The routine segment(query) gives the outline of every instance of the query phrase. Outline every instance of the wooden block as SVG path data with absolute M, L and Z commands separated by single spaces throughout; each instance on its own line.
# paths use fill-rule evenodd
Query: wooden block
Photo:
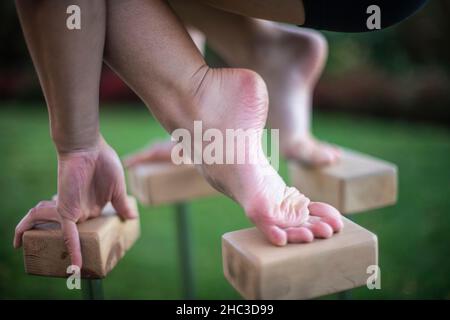
M 312 200 L 325 202 L 335 206 L 342 214 L 350 214 L 395 204 L 397 200 L 397 168 L 394 164 L 352 151 L 348 150 L 343 150 L 342 157 L 339 163 L 323 168 L 309 168 L 293 162 L 289 162 L 289 170 L 293 185 Z
M 225 234 L 222 238 L 222 251 L 224 275 L 234 288 L 246 299 L 309 299 L 338 292 L 365 285 L 369 276 L 366 272 L 369 265 L 377 265 L 378 259 L 377 238 L 374 234 L 345 218 L 344 219 L 344 229 L 332 238 L 325 240 L 317 240 L 308 244 L 289 244 L 284 247 L 277 247 L 270 244 L 256 228 L 246 229 Z
M 136 166 L 128 171 L 128 180 L 131 193 L 142 203 L 148 205 L 154 205 L 179 202 L 212 195 L 219 194 L 216 190 L 210 186 L 193 165 L 175 165 L 171 163 L 154 163 Z
M 88 220 L 77 225 L 80 237 L 83 262 L 81 273 L 82 278 L 104 278 L 114 267 L 135 242 L 140 234 L 140 228 L 139 219 L 122 221 L 109 203 L 104 209 L 100 217 Z M 55 277 L 67 277 L 66 269 L 70 264 L 70 258 L 64 243 L 62 233 L 58 224 L 54 223 L 46 223 L 24 233 L 23 238 L 23 248 L 25 271 L 30 274 Z M 136 199 L 129 197 L 130 203 L 136 207 Z

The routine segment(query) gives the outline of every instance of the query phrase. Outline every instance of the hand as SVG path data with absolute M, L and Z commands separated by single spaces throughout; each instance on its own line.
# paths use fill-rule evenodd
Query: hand
M 127 201 L 126 188 L 123 169 L 117 153 L 101 138 L 98 145 L 87 151 L 66 152 L 58 154 L 58 195 L 57 200 L 41 202 L 29 211 L 16 227 L 13 247 L 17 248 L 21 246 L 23 233 L 38 224 L 44 222 L 57 222 L 61 225 L 65 243 L 71 258 L 71 263 L 81 268 L 82 260 L 79 236 L 76 223 L 99 216 L 106 203 L 111 202 L 118 214 L 125 219 L 137 218 L 137 214 Z

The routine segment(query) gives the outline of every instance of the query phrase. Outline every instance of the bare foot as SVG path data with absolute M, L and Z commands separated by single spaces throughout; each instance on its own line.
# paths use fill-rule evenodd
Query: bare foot
M 274 245 L 284 245 L 288 242 L 309 242 L 315 238 L 327 238 L 342 228 L 342 223 L 339 212 L 331 206 L 321 203 L 313 203 L 296 189 L 287 186 L 279 175 L 268 163 L 262 151 L 261 136 L 266 120 L 268 107 L 268 98 L 265 84 L 259 75 L 251 71 L 242 69 L 210 69 L 206 73 L 196 95 L 195 103 L 198 107 L 198 114 L 203 123 L 203 129 L 216 128 L 225 135 L 225 129 L 233 129 L 254 130 L 257 143 L 244 145 L 245 155 L 258 156 L 262 162 L 255 163 L 216 165 L 201 165 L 200 170 L 206 178 L 213 186 L 238 202 L 244 209 L 248 217 L 267 237 Z
M 127 157 L 123 161 L 125 167 L 132 167 L 141 164 L 145 163 L 160 162 L 171 162 L 171 151 L 175 143 L 169 140 L 164 141 L 159 141 L 151 144 L 150 146 Z
M 313 91 L 316 83 L 324 67 L 327 56 L 327 43 L 321 34 L 315 31 L 297 28 L 288 28 L 280 27 L 271 22 L 257 22 L 257 32 L 263 35 L 256 40 L 255 59 L 248 62 L 249 67 L 259 73 L 267 83 L 270 99 L 270 104 L 268 121 L 271 128 L 276 128 L 280 130 L 281 151 L 286 158 L 299 161 L 310 166 L 322 166 L 334 163 L 339 159 L 340 153 L 337 148 L 317 140 L 311 133 L 310 120 Z
M 289 160 L 296 160 L 303 164 L 314 167 L 330 165 L 338 161 L 340 157 L 340 150 L 336 147 L 320 141 L 311 134 L 310 119 L 313 92 L 316 82 L 322 71 L 327 57 L 327 42 L 319 32 L 297 28 L 283 28 L 272 22 L 255 20 L 255 28 L 251 31 L 255 34 L 250 42 L 254 43 L 247 48 L 253 54 L 238 56 L 231 54 L 228 58 L 230 64 L 244 66 L 254 70 L 260 74 L 266 82 L 270 98 L 270 105 L 268 119 L 269 126 L 280 130 L 281 153 Z M 167 141 L 158 143 L 126 159 L 125 166 L 132 166 L 140 163 L 170 161 L 170 152 L 174 142 Z M 245 57 L 251 57 L 249 62 Z
M 192 104 L 198 107 L 198 116 L 203 122 L 203 130 L 214 128 L 219 130 L 224 134 L 226 129 L 254 130 L 257 143 L 245 146 L 245 154 L 259 155 L 263 163 L 251 164 L 202 165 L 199 169 L 208 181 L 217 189 L 238 202 L 244 209 L 248 217 L 267 237 L 274 245 L 284 245 L 288 242 L 310 242 L 315 238 L 328 238 L 343 227 L 339 212 L 329 205 L 322 203 L 313 203 L 296 189 L 287 186 L 279 175 L 268 163 L 262 152 L 261 135 L 267 118 L 268 100 L 266 87 L 262 79 L 256 73 L 243 69 L 209 69 L 203 79 L 201 87 L 197 90 L 196 98 Z M 126 158 L 125 163 L 127 167 L 147 162 L 170 161 L 171 150 L 175 143 L 171 141 L 155 143 L 151 148 Z M 309 145 L 304 141 L 297 147 L 305 152 L 312 152 L 309 159 L 318 156 L 314 148 L 317 144 Z
M 338 147 L 321 141 L 306 133 L 306 136 L 302 139 L 297 139 L 291 142 L 289 145 L 282 149 L 284 155 L 287 159 L 297 161 L 306 166 L 317 167 L 326 166 L 335 163 L 340 160 L 341 151 Z

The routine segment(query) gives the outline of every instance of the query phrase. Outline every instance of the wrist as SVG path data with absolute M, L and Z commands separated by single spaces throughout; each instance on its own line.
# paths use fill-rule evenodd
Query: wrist
M 99 131 L 89 134 L 89 135 L 73 137 L 68 137 L 64 135 L 56 134 L 52 134 L 52 139 L 58 154 L 68 154 L 73 153 L 94 151 L 98 149 L 103 139 Z

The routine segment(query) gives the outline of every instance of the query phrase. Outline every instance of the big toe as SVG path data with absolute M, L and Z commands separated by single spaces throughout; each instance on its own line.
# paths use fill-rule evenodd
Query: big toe
M 309 228 L 312 232 L 313 233 L 315 238 L 329 238 L 333 235 L 333 231 L 332 227 L 328 224 L 322 221 L 318 221 L 313 223 L 309 226 Z
M 338 232 L 342 230 L 343 226 L 342 216 L 338 210 L 332 206 L 328 204 L 320 202 L 311 202 L 308 207 L 311 214 L 309 215 L 319 217 L 321 221 L 327 224 L 331 227 L 334 232 Z
M 312 139 L 293 145 L 287 153 L 287 158 L 298 161 L 302 164 L 311 167 L 321 167 L 331 165 L 339 161 L 341 155 L 340 150 L 338 147 Z

